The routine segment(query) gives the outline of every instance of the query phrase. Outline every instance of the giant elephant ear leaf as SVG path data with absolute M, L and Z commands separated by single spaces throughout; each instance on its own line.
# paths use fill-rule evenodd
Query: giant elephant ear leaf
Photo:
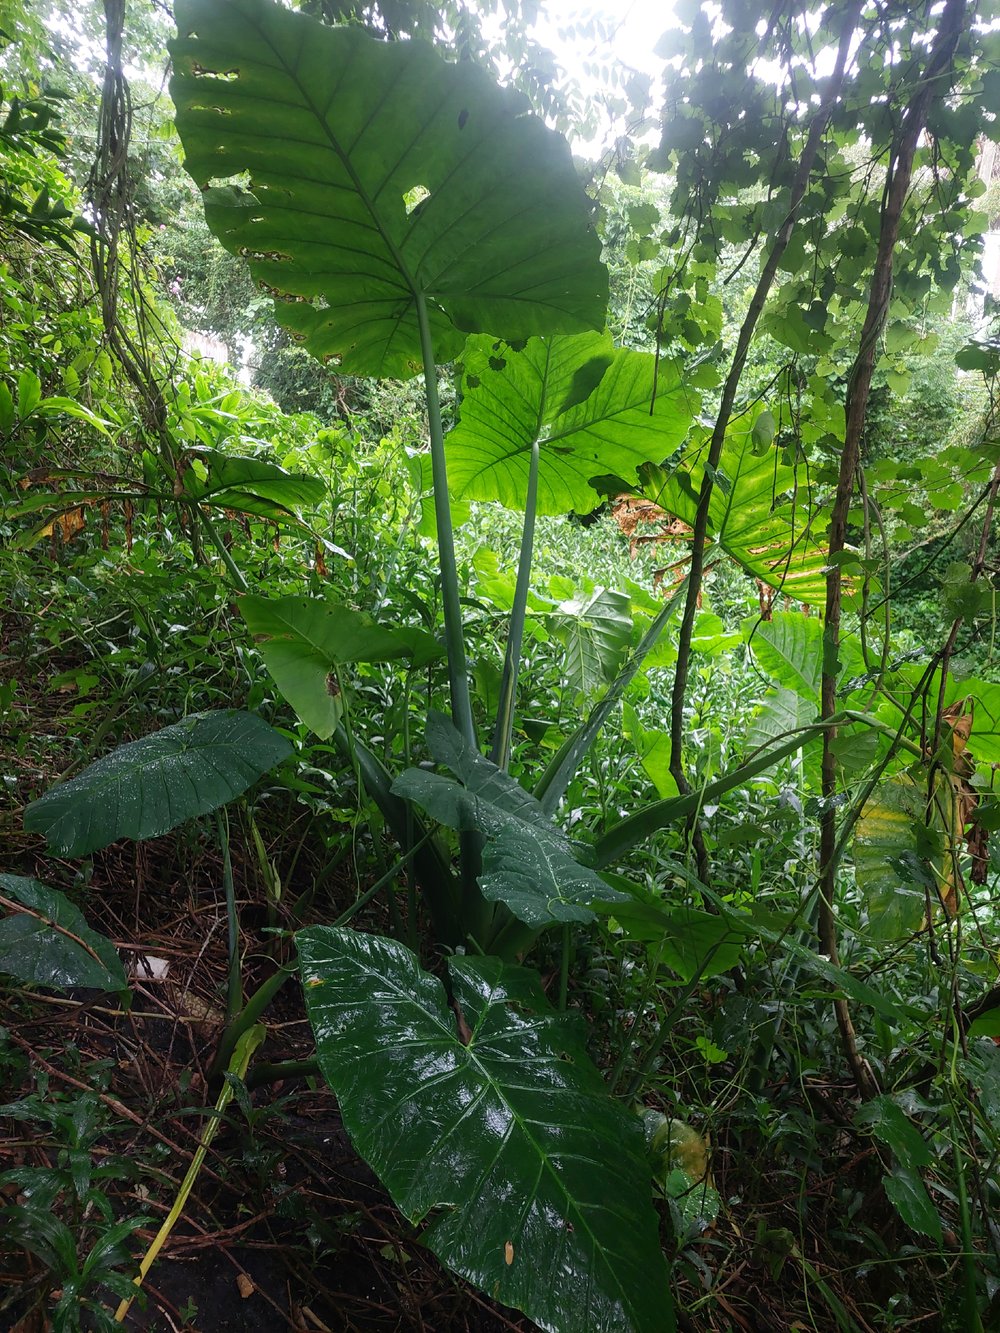
M 422 368 L 417 299 L 425 300 L 438 360 L 457 356 L 467 332 L 486 331 L 511 339 L 602 327 L 608 287 L 586 201 L 566 143 L 531 114 L 523 96 L 498 87 L 473 63 L 449 64 L 423 42 L 378 42 L 355 28 L 334 29 L 266 0 L 178 0 L 171 91 L 188 170 L 205 192 L 206 220 L 227 249 L 248 259 L 253 277 L 278 298 L 277 318 L 319 358 L 337 357 L 345 373 L 405 377 Z M 224 184 L 246 174 L 240 186 Z
M 371 1164 L 410 1221 L 426 1223 L 423 1240 L 449 1267 L 500 1301 L 523 1311 L 542 1328 L 565 1333 L 669 1333 L 674 1323 L 639 1122 L 611 1098 L 571 1023 L 549 1007 L 535 975 L 492 958 L 452 958 L 448 964 L 456 1015 L 439 980 L 421 969 L 414 954 L 395 941 L 330 927 L 312 927 L 297 934 L 308 1014 L 314 1030 L 320 1068 L 337 1095 L 345 1126 L 358 1152 Z
M 804 471 L 785 463 L 772 447 L 762 456 L 755 451 L 754 429 L 757 419 L 730 428 L 715 476 L 709 516 L 709 536 L 749 574 L 797 601 L 813 606 L 825 606 L 826 570 L 829 560 L 824 519 L 812 499 Z M 693 527 L 705 470 L 706 437 L 698 434 L 669 470 L 648 469 L 642 495 L 684 523 Z M 853 606 L 858 581 L 850 574 L 844 578 L 844 601 Z
M 120 747 L 94 762 L 76 777 L 53 788 L 28 806 L 23 820 L 26 830 L 44 835 L 51 850 L 67 857 L 82 857 L 124 837 L 140 841 L 165 834 L 186 821 L 216 809 L 234 799 L 291 752 L 291 743 L 258 716 L 237 710 L 220 710 L 187 716 L 183 721 Z
M 532 340 L 517 349 L 488 337 L 471 337 L 463 354 L 464 376 L 460 422 L 447 436 L 449 476 L 453 496 L 460 499 L 494 499 L 512 509 L 524 507 L 532 450 L 538 445 L 538 513 L 589 512 L 598 501 L 591 479 L 612 473 L 634 480 L 638 465 L 663 460 L 683 440 L 700 405 L 699 395 L 681 379 L 677 366 L 667 359 L 625 349 L 615 350 L 608 335 L 580 334 Z

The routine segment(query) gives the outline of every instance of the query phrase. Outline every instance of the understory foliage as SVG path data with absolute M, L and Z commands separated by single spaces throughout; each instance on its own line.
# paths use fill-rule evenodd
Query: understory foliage
M 172 1254 L 264 1238 L 296 1278 L 239 1277 L 292 1323 L 327 1295 L 343 1320 L 352 1261 L 397 1266 L 358 1326 L 595 1330 L 993 1328 L 1000 1322 L 1000 1060 L 996 906 L 1000 689 L 996 644 L 999 347 L 978 272 L 1000 112 L 1000 38 L 974 4 L 680 5 L 656 47 L 664 79 L 614 72 L 615 149 L 585 164 L 562 135 L 593 134 L 597 106 L 535 41 L 536 6 L 513 5 L 499 40 L 496 5 L 177 0 L 170 34 L 159 8 L 90 7 L 76 30 L 57 0 L 30 10 L 0 4 L 0 542 L 0 738 L 9 854 L 0 874 L 5 1154 L 0 1180 L 1 1324 L 71 1330 L 198 1316 L 157 1288 Z M 371 1167 L 336 1214 L 331 1179 L 308 1195 L 295 1136 L 310 1123 Z M 384 1189 L 397 1211 L 372 1240 Z

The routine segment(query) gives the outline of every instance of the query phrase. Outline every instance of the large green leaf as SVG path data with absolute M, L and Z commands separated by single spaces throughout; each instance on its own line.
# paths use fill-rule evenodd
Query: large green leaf
M 828 562 L 825 532 L 801 472 L 782 462 L 772 448 L 759 457 L 754 451 L 754 422 L 729 430 L 716 473 L 709 515 L 709 535 L 750 574 L 800 602 L 820 606 L 825 605 L 825 569 Z M 707 432 L 699 432 L 670 471 L 651 469 L 642 494 L 691 526 L 694 522 L 707 450 Z M 849 603 L 853 593 L 852 579 L 844 577 L 845 601 Z
M 594 871 L 577 862 L 569 837 L 551 821 L 538 801 L 502 770 L 472 749 L 445 716 L 432 711 L 427 722 L 428 745 L 435 759 L 454 773 L 458 781 L 421 769 L 409 769 L 393 782 L 392 793 L 412 801 L 445 826 L 462 831 L 476 830 L 485 836 L 480 887 L 485 899 L 503 902 L 521 921 L 538 928 L 558 922 L 595 920 L 590 904 L 623 898 Z
M 419 769 L 410 769 L 399 776 L 392 785 L 392 792 L 417 804 L 438 822 L 460 831 L 477 831 L 485 836 L 479 885 L 485 899 L 504 903 L 518 918 L 535 929 L 565 921 L 591 922 L 595 919 L 592 903 L 613 901 L 621 896 L 604 882 L 596 872 L 580 864 L 574 856 L 569 838 L 543 815 L 543 823 L 521 817 L 445 777 Z
M 378 42 L 356 28 L 334 29 L 266 0 L 180 0 L 176 7 L 179 36 L 171 45 L 174 68 L 171 91 L 188 170 L 204 190 L 207 223 L 228 249 L 247 258 L 254 278 L 277 297 L 276 315 L 318 358 L 338 357 L 344 372 L 404 377 L 422 368 L 416 297 L 426 298 L 438 360 L 457 356 L 469 332 L 486 331 L 514 339 L 603 327 L 608 280 L 567 144 L 531 114 L 523 96 L 499 87 L 473 62 L 450 64 L 422 42 Z M 217 185 L 243 173 L 249 174 L 245 186 Z
M 521 351 L 488 337 L 471 337 L 463 355 L 465 370 L 460 420 L 447 438 L 449 479 L 453 494 L 460 499 L 496 499 L 509 508 L 524 508 L 532 447 L 539 443 L 537 510 L 540 514 L 593 510 L 598 498 L 590 479 L 612 473 L 635 480 L 635 470 L 642 462 L 662 462 L 683 439 L 700 405 L 697 393 L 681 381 L 675 364 L 650 354 L 614 349 L 609 335 L 588 334 L 529 340 Z
M 816 616 L 798 611 L 774 612 L 767 621 L 758 616 L 748 618 L 743 625 L 743 630 L 759 666 L 782 688 L 793 690 L 804 699 L 819 703 L 824 650 L 822 621 Z M 841 683 L 865 675 L 866 666 L 858 639 L 853 635 L 843 635 L 838 646 L 838 676 Z
M 550 1010 L 535 975 L 492 958 L 453 958 L 448 963 L 458 1020 L 439 980 L 421 969 L 415 956 L 398 942 L 327 927 L 314 927 L 297 933 L 305 995 L 322 1071 L 338 1097 L 346 1129 L 359 1152 L 371 1164 L 408 1218 L 427 1222 L 423 1239 L 446 1264 L 500 1301 L 523 1311 L 541 1327 L 563 1333 L 668 1333 L 674 1326 L 666 1269 L 660 1249 L 640 1123 L 610 1098 L 573 1025 Z
M 879 784 L 856 823 L 853 848 L 857 883 L 864 896 L 868 911 L 867 934 L 879 940 L 896 940 L 920 929 L 929 903 L 937 903 L 934 875 L 917 849 L 923 833 L 927 791 L 903 773 Z
M 798 612 L 778 612 L 765 622 L 755 617 L 746 626 L 749 641 L 758 664 L 780 687 L 792 690 L 806 699 L 818 701 L 823 666 L 823 627 L 819 618 Z
M 869 1126 L 877 1137 L 891 1149 L 904 1167 L 916 1169 L 931 1165 L 933 1158 L 932 1152 L 919 1128 L 888 1094 L 880 1094 L 864 1104 L 855 1114 L 856 1124 Z
M 27 807 L 23 824 L 28 831 L 44 834 L 51 849 L 66 857 L 82 857 L 123 837 L 141 840 L 163 835 L 184 822 L 230 802 L 291 752 L 291 743 L 259 717 L 236 709 L 194 714 L 158 732 L 122 746 L 88 766 L 78 777 L 57 786 Z
M 381 625 L 367 614 L 317 598 L 294 596 L 272 599 L 248 595 L 241 598 L 238 606 L 251 633 L 263 640 L 257 645 L 279 690 L 305 724 L 324 740 L 331 735 L 340 719 L 342 708 L 337 684 L 332 674 L 337 666 L 354 662 L 372 663 L 408 658 L 414 666 L 424 665 L 440 656 L 442 651 L 436 640 L 424 631 L 410 626 L 395 627 Z
M 62 989 L 77 987 L 119 991 L 126 989 L 127 980 L 116 950 L 111 941 L 89 927 L 81 912 L 64 894 L 33 879 L 0 873 L 0 895 L 28 909 L 0 919 L 0 972 L 14 976 L 23 983 Z
M 326 492 L 326 484 L 318 477 L 290 473 L 277 465 L 261 459 L 228 455 L 214 449 L 202 448 L 189 451 L 185 459 L 187 466 L 182 474 L 185 493 L 199 501 L 245 513 L 278 520 L 295 516 L 295 511 L 319 505 Z
M 575 692 L 589 695 L 612 680 L 621 666 L 631 641 L 632 623 L 629 596 L 611 590 L 597 589 L 594 593 L 574 598 L 560 604 L 551 621 L 552 634 L 561 641 L 566 651 L 563 663 L 563 672 L 569 688 Z

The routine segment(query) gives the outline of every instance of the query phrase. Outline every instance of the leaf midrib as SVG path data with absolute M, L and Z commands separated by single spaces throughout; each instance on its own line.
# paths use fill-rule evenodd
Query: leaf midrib
M 556 1187 L 556 1192 L 564 1199 L 568 1212 L 575 1216 L 586 1234 L 593 1253 L 603 1256 L 605 1270 L 611 1277 L 618 1291 L 623 1309 L 631 1308 L 625 1284 L 619 1280 L 614 1266 L 607 1262 L 605 1248 L 590 1226 L 586 1213 L 565 1187 L 550 1157 L 505 1094 L 503 1088 L 477 1055 L 475 1049 L 476 1037 L 484 1025 L 491 1009 L 504 1003 L 492 1000 L 493 990 L 483 1005 L 473 1028 L 471 1040 L 467 1046 L 462 1043 L 450 1026 L 442 1021 L 437 1013 L 427 1008 L 412 992 L 404 990 L 393 978 L 371 968 L 381 987 L 391 986 L 405 1004 L 416 1007 L 446 1039 L 460 1057 L 464 1054 L 467 1065 L 479 1075 L 480 1083 L 488 1086 L 504 1106 L 534 1152 L 543 1171 L 547 1172 Z M 443 995 L 443 984 L 435 978 L 439 1001 Z M 410 1098 L 405 1097 L 391 1109 L 396 1109 Z M 548 1055 L 545 1062 L 552 1063 L 553 1057 Z M 475 1100 L 478 1104 L 482 1096 L 481 1091 Z M 531 1199 L 537 1198 L 537 1188 Z M 361 967 L 367 966 L 362 958 Z

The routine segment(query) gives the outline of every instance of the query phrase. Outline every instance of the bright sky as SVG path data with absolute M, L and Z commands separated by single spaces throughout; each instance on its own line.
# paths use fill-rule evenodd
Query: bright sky
M 610 0 L 604 4 L 581 5 L 580 0 L 542 0 L 540 18 L 535 30 L 540 39 L 557 52 L 573 73 L 580 72 L 571 66 L 570 61 L 581 64 L 588 59 L 602 61 L 614 58 L 631 67 L 654 74 L 662 64 L 653 54 L 653 48 L 665 29 L 674 25 L 669 0 Z M 612 45 L 582 41 L 568 42 L 558 35 L 558 29 L 593 14 L 603 18 L 614 34 Z
M 654 55 L 654 48 L 663 32 L 675 24 L 670 0 L 607 0 L 586 5 L 579 0 L 541 0 L 539 19 L 534 28 L 535 37 L 555 53 L 561 64 L 585 92 L 600 100 L 601 92 L 615 92 L 588 75 L 585 69 L 588 62 L 647 73 L 656 78 L 662 73 L 663 61 Z M 613 141 L 614 133 L 609 125 L 593 143 L 574 143 L 575 150 L 586 153 L 598 153 Z M 593 16 L 600 18 L 599 33 L 607 33 L 607 38 L 568 33 L 568 29 Z

